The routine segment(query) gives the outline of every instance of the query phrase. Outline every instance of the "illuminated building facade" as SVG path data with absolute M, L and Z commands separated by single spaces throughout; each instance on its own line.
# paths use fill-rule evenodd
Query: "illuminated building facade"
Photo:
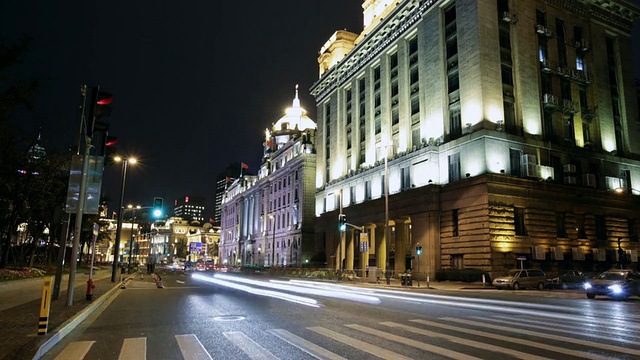
M 637 267 L 640 179 L 640 128 L 630 33 L 640 9 L 625 1 L 403 0 L 368 0 L 363 2 L 364 28 L 360 34 L 337 30 L 322 48 L 318 59 L 320 77 L 311 90 L 317 101 L 318 136 L 316 178 L 317 235 L 326 245 L 326 259 L 332 267 L 364 271 L 368 265 L 400 272 L 416 268 L 415 245 L 423 246 L 419 269 L 430 272 L 450 268 L 477 268 L 497 274 L 520 265 L 549 271 L 564 268 L 595 270 L 616 266 Z M 357 231 L 350 227 L 343 241 L 336 222 L 341 204 L 349 222 L 363 227 L 369 236 L 366 251 L 361 252 Z M 385 236 L 385 201 L 388 196 L 390 237 Z M 388 160 L 388 179 L 385 179 L 385 156 Z M 390 185 L 385 197 L 385 181 Z
M 195 220 L 201 223 L 205 222 L 203 214 L 205 207 L 205 202 L 204 198 L 199 197 L 187 196 L 182 197 L 182 198 L 174 200 L 174 216 L 182 218 L 188 220 Z
M 286 114 L 274 124 L 272 130 L 266 130 L 262 163 L 257 176 L 242 176 L 229 184 L 222 201 L 221 210 L 221 229 L 219 258 L 223 265 L 297 266 L 315 261 L 323 246 L 316 246 L 314 239 L 315 195 L 315 150 L 316 124 L 306 115 L 306 111 L 301 107 L 296 88 L 296 95 L 292 106 L 286 110 Z

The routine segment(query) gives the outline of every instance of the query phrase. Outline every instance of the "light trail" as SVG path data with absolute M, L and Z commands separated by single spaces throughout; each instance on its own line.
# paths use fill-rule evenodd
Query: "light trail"
M 193 279 L 207 282 L 247 292 L 252 294 L 270 297 L 288 301 L 316 308 L 321 307 L 315 299 L 314 299 L 273 291 L 262 289 L 254 288 L 244 285 L 224 280 L 209 277 L 198 274 L 192 274 Z

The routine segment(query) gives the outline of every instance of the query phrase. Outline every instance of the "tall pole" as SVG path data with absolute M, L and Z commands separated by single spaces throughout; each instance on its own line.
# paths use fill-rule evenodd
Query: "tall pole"
M 132 268 L 132 260 L 133 250 L 134 232 L 133 234 L 136 217 L 136 210 L 134 207 L 133 212 L 133 219 L 131 223 L 131 236 L 129 250 L 128 269 L 128 273 L 131 274 Z
M 389 216 L 389 211 L 388 198 L 389 194 L 388 163 L 388 146 L 387 151 L 385 155 L 385 184 L 384 182 L 385 190 L 385 242 L 387 255 L 386 258 L 386 272 L 385 270 L 386 278 L 386 285 L 390 285 L 391 271 L 389 268 L 390 264 L 389 260 L 390 256 L 389 257 L 390 251 L 389 252 L 390 239 Z
M 114 258 L 112 268 L 112 272 L 111 281 L 114 282 L 116 281 L 116 277 L 117 269 L 119 261 L 119 249 L 121 237 L 122 228 L 123 208 L 123 202 L 125 185 L 127 168 L 128 160 L 124 158 L 122 167 L 121 186 L 120 195 L 118 220 L 117 225 L 116 239 L 113 252 Z
M 88 133 L 89 129 L 85 125 L 85 132 L 84 136 L 85 144 L 85 150 L 83 162 L 82 179 L 81 179 L 77 211 L 76 216 L 70 263 L 69 268 L 70 266 L 67 294 L 67 305 L 72 306 L 73 302 L 75 282 L 77 263 L 77 254 L 82 228 L 83 213 L 85 204 L 87 181 L 87 177 L 89 169 L 89 164 L 91 145 L 91 140 Z

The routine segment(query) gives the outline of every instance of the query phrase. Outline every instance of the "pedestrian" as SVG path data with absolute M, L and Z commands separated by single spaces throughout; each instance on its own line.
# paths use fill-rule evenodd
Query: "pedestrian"
M 154 280 L 156 284 L 157 288 L 163 288 L 162 279 L 160 275 L 154 273 L 153 276 Z

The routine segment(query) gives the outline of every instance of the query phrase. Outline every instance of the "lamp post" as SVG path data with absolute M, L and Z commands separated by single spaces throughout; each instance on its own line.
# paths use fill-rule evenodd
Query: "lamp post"
M 121 236 L 122 229 L 123 205 L 124 193 L 126 180 L 127 168 L 129 163 L 133 164 L 137 163 L 135 158 L 125 158 L 115 157 L 114 160 L 123 162 L 122 166 L 121 185 L 120 193 L 119 210 L 117 225 L 116 239 L 113 252 L 114 258 L 112 268 L 112 272 L 111 281 L 114 282 L 116 281 L 116 277 L 117 269 L 119 261 L 119 251 Z
M 133 253 L 134 231 L 134 227 L 136 219 L 136 210 L 141 208 L 140 204 L 135 206 L 131 205 L 128 205 L 126 209 L 133 210 L 133 219 L 131 223 L 131 237 L 129 247 L 128 271 L 129 274 L 131 274 L 132 266 L 131 262 Z M 125 211 L 122 208 L 121 211 Z

